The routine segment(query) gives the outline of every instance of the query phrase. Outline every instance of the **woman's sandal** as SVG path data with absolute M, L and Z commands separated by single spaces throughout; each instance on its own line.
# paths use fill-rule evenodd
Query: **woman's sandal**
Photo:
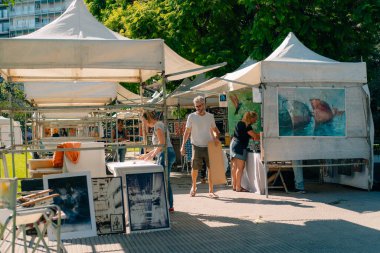
M 196 186 L 194 190 L 193 187 L 192 187 L 190 191 L 190 196 L 193 197 L 196 195 L 196 191 L 197 190 Z
M 240 188 L 240 190 L 235 190 L 238 192 L 248 192 L 250 191 L 244 188 Z
M 209 195 L 210 198 L 218 198 L 220 197 L 213 192 L 210 192 Z

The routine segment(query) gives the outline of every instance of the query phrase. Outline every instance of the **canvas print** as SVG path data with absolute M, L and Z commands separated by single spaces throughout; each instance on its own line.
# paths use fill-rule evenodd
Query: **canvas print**
M 345 89 L 323 88 L 306 88 L 292 87 L 290 88 L 278 88 L 278 109 L 279 131 L 279 136 L 345 136 L 346 131 L 345 96 Z
M 93 195 L 97 232 L 98 235 L 121 233 L 125 232 L 125 228 L 124 209 L 122 187 L 121 177 L 105 177 L 103 178 L 92 178 Z
M 168 211 L 164 178 L 163 172 L 150 172 L 148 173 L 126 174 L 126 183 L 129 224 L 130 232 L 138 232 L 156 230 L 169 229 L 170 225 Z
M 62 219 L 61 234 L 61 239 L 70 239 L 96 236 L 95 212 L 94 211 L 92 191 L 92 186 L 89 172 L 81 172 L 77 173 L 69 173 L 48 175 L 43 177 L 44 189 L 52 189 L 51 194 L 58 193 L 59 197 L 54 197 L 54 203 L 60 207 L 64 214 L 64 218 Z M 49 233 L 49 239 L 54 240 L 53 233 Z
M 252 94 L 252 89 L 246 88 L 248 89 L 242 89 L 237 91 L 233 91 L 228 93 L 228 127 L 230 136 L 232 136 L 236 125 L 242 118 L 245 112 L 249 111 L 253 111 L 257 113 L 258 119 L 255 124 L 252 125 L 254 131 L 258 133 L 261 132 L 261 103 L 253 103 L 252 100 L 253 95 Z
M 170 134 L 174 134 L 175 132 L 174 126 L 174 122 L 169 122 L 168 125 L 168 129 Z

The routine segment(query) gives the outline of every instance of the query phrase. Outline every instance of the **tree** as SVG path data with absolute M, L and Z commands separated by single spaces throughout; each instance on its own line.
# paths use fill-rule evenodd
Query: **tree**
M 0 112 L 6 117 L 10 117 L 9 112 L 5 109 L 15 109 L 29 107 L 30 105 L 26 102 L 24 93 L 21 87 L 21 84 L 17 83 L 10 83 L 4 81 L 0 83 L 0 109 L 2 109 L 6 111 L 4 112 Z M 26 115 L 28 118 L 31 114 L 25 114 L 25 112 L 17 112 L 17 111 L 13 114 L 13 118 L 18 121 L 19 121 L 23 124 L 24 123 Z
M 260 60 L 268 56 L 273 49 L 277 47 L 290 31 L 294 32 L 299 39 L 308 47 L 318 53 L 336 60 L 343 61 L 353 61 L 368 60 L 375 51 L 375 46 L 379 44 L 380 12 L 379 2 L 375 0 L 355 1 L 357 0 L 320 0 L 316 1 L 298 0 L 277 1 L 259 0 L 239 0 L 248 10 L 249 14 L 253 16 L 252 21 L 244 36 L 245 41 L 244 48 L 251 53 L 253 57 Z
M 380 129 L 380 115 L 378 111 L 379 106 L 374 98 L 380 96 L 380 70 L 380 0 L 319 0 L 315 1 L 301 0 L 252 0 L 239 0 L 245 7 L 249 15 L 253 17 L 249 26 L 244 32 L 242 39 L 244 51 L 250 52 L 253 59 L 261 60 L 268 56 L 283 40 L 289 32 L 293 32 L 305 46 L 320 54 L 339 61 L 363 61 L 367 62 L 368 83 L 371 91 L 372 107 L 376 129 Z
M 100 20 L 104 20 L 104 24 L 111 29 L 133 39 L 149 39 L 160 38 L 164 39 L 166 44 L 183 57 L 200 65 L 208 65 L 222 62 L 228 60 L 228 66 L 214 72 L 213 75 L 220 75 L 228 71 L 235 69 L 247 57 L 248 53 L 240 49 L 242 47 L 240 38 L 241 32 L 245 25 L 247 16 L 244 7 L 233 0 L 190 1 L 192 0 L 179 1 L 165 0 L 151 0 L 149 1 L 135 1 L 131 4 L 127 4 L 123 6 L 121 4 L 107 5 L 114 10 L 102 10 Z M 97 0 L 89 0 L 90 3 Z

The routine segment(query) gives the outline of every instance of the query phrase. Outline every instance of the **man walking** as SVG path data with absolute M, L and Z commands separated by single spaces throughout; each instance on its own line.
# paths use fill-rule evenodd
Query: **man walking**
M 196 194 L 196 182 L 198 174 L 198 170 L 202 169 L 203 160 L 205 161 L 208 169 L 209 196 L 213 198 L 219 197 L 214 193 L 213 189 L 213 185 L 211 175 L 208 152 L 208 142 L 213 140 L 217 145 L 219 141 L 219 135 L 220 133 L 216 126 L 215 121 L 213 114 L 211 114 L 205 111 L 205 99 L 201 96 L 197 96 L 193 101 L 195 108 L 196 108 L 196 112 L 189 114 L 186 124 L 186 129 L 184 133 L 183 140 L 181 148 L 181 154 L 185 156 L 185 144 L 191 134 L 192 154 L 192 169 L 191 173 L 192 179 L 192 186 L 190 192 L 190 196 L 194 197 Z

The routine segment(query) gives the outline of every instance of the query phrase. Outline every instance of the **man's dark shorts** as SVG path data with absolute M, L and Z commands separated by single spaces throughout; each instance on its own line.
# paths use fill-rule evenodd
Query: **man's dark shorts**
M 208 152 L 208 148 L 206 147 L 200 147 L 193 145 L 192 146 L 192 168 L 193 170 L 197 170 L 202 169 L 203 164 L 203 160 L 205 160 L 207 168 L 210 168 Z

